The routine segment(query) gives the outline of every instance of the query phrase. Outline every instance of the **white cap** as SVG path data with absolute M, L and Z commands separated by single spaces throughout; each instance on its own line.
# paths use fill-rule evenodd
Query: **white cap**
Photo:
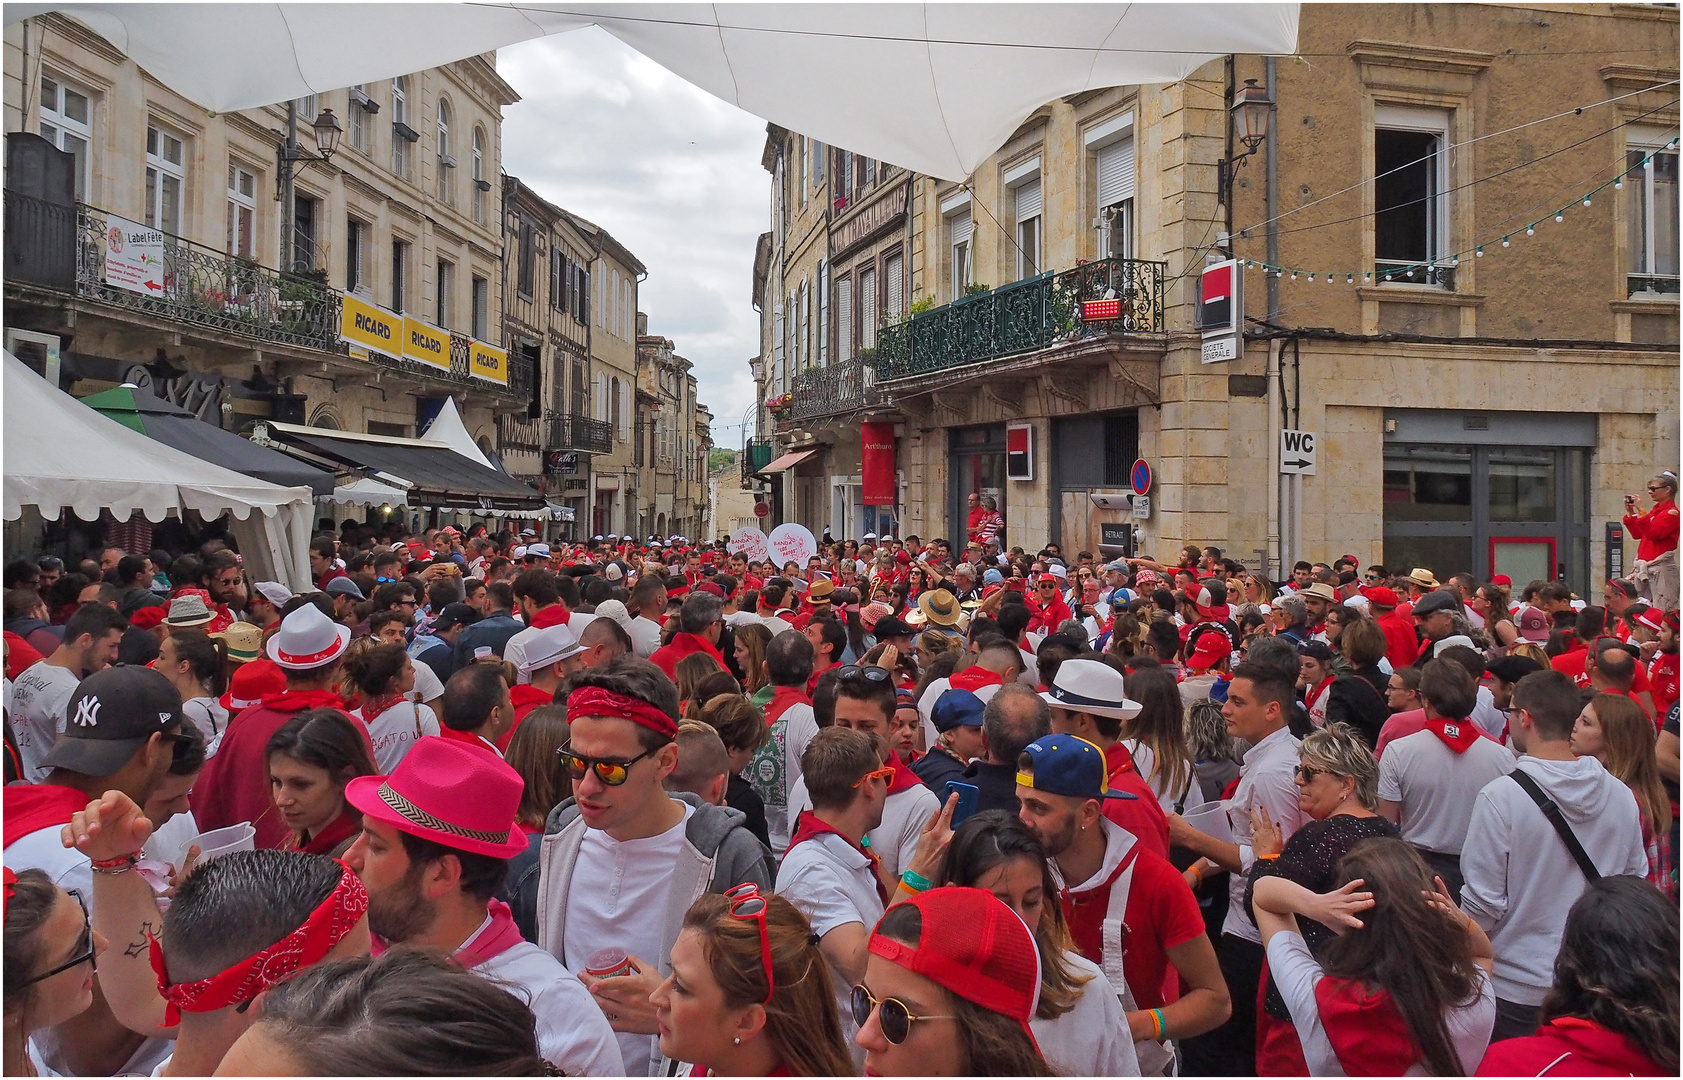
M 1054 576 L 1067 581 L 1068 576 L 1065 566 L 1059 563 L 1052 563 L 1046 571 Z
M 570 626 L 563 624 L 542 629 L 526 642 L 524 662 L 519 666 L 522 673 L 529 673 L 576 655 L 583 651 L 576 634 Z
M 531 544 L 526 547 L 524 554 L 532 556 L 549 557 L 551 552 L 548 545 L 540 542 Z
M 526 546 L 516 545 L 510 549 L 510 558 L 519 558 L 523 557 L 527 550 Z
M 275 581 L 260 581 L 253 584 L 256 591 L 277 608 L 285 606 L 293 597 L 293 593 L 285 586 Z

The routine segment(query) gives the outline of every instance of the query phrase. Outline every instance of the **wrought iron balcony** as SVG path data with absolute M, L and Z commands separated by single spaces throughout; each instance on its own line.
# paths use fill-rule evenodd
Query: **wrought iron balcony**
M 612 428 L 611 423 L 573 414 L 552 414 L 547 418 L 548 430 L 546 449 L 550 450 L 605 454 L 612 452 Z
M 1373 276 L 1375 284 L 1396 283 L 1426 284 L 1453 291 L 1455 287 L 1455 268 L 1448 263 L 1436 264 L 1390 260 L 1376 260 Z
M 763 438 L 750 438 L 745 442 L 743 450 L 739 458 L 741 467 L 741 485 L 743 489 L 749 489 L 755 486 L 754 475 L 773 460 L 773 449 L 771 440 Z
M 791 418 L 798 420 L 849 413 L 879 404 L 881 397 L 874 387 L 876 375 L 869 362 L 870 356 L 863 356 L 825 367 L 810 369 L 797 375 L 792 384 Z
M 914 377 L 1003 357 L 1038 351 L 1085 338 L 1115 334 L 1162 333 L 1166 262 L 1108 258 L 1012 283 L 913 316 L 908 320 L 880 331 L 874 362 L 876 383 Z M 1120 300 L 1112 318 L 1083 320 L 1083 301 Z

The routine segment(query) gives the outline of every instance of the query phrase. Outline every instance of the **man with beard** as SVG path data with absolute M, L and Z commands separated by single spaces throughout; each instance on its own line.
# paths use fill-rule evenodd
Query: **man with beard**
M 363 813 L 363 832 L 345 855 L 347 864 L 358 873 L 369 893 L 369 930 L 387 946 L 401 944 L 443 952 L 464 966 L 523 998 L 536 1016 L 539 1047 L 545 1058 L 565 1075 L 624 1075 L 623 1063 L 615 1034 L 585 985 L 548 952 L 523 939 L 506 904 L 492 897 L 506 877 L 509 858 L 526 851 L 528 840 L 515 823 L 524 784 L 518 773 L 498 759 L 444 739 L 424 738 L 419 741 L 391 775 L 355 778 L 346 788 L 345 799 Z
M 204 575 L 204 586 L 210 594 L 218 614 L 226 616 L 228 622 L 243 620 L 248 598 L 248 593 L 243 571 L 237 555 L 223 548 L 214 552 L 205 560 Z M 219 630 L 227 624 L 220 621 L 213 627 Z

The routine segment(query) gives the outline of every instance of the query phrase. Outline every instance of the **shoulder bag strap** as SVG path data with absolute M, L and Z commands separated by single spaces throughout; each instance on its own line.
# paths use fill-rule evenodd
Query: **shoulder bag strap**
M 1509 775 L 1544 813 L 1588 881 L 1596 881 L 1602 876 L 1594 863 L 1584 849 L 1558 806 L 1523 769 L 1515 768 Z

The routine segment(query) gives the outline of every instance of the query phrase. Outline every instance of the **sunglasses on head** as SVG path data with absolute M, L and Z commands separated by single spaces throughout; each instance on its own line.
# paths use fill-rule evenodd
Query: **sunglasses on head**
M 877 1000 L 863 984 L 855 984 L 851 992 L 851 1009 L 857 1026 L 863 1028 L 873 1011 L 878 1011 L 880 1026 L 886 1041 L 897 1045 L 903 1043 L 909 1034 L 911 1023 L 919 1021 L 958 1019 L 952 1015 L 913 1015 L 904 1003 L 895 997 Z
M 584 779 L 588 772 L 593 772 L 602 783 L 608 786 L 621 786 L 628 780 L 630 768 L 639 761 L 653 755 L 658 750 L 649 750 L 625 760 L 590 758 L 572 752 L 569 744 L 558 748 L 556 752 L 560 755 L 569 777 L 575 781 Z
M 66 889 L 67 894 L 74 898 L 82 909 L 84 917 L 84 926 L 70 959 L 46 971 L 28 978 L 17 984 L 17 989 L 33 985 L 83 964 L 93 962 L 95 951 L 87 903 L 82 893 L 76 889 Z
M 767 991 L 764 1002 L 770 1004 L 774 989 L 774 975 L 773 962 L 766 919 L 766 901 L 759 893 L 755 883 L 746 883 L 725 891 L 722 895 L 730 901 L 728 912 L 733 918 L 756 921 L 758 929 L 763 970 L 767 983 Z
M 872 683 L 887 683 L 891 677 L 890 672 L 883 667 L 870 665 L 847 665 L 838 669 L 836 677 L 838 681 L 848 681 L 861 680 Z

